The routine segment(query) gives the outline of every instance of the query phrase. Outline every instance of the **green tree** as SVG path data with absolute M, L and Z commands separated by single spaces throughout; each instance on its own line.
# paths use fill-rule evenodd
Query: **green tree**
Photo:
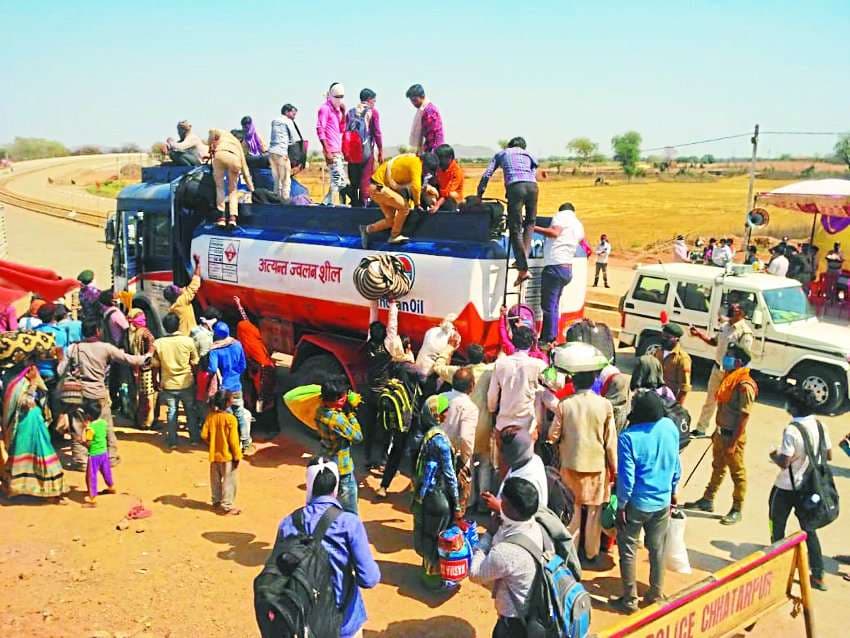
M 569 141 L 566 148 L 573 153 L 577 159 L 578 166 L 590 162 L 598 150 L 598 145 L 586 137 L 577 137 Z
M 92 144 L 88 144 L 76 148 L 73 152 L 74 155 L 93 155 L 102 154 L 102 150 L 100 146 Z
M 7 146 L 7 151 L 10 158 L 19 161 L 55 157 L 61 157 L 70 155 L 69 149 L 59 142 L 40 138 L 34 138 L 16 137 L 11 145 Z
M 625 174 L 631 179 L 637 172 L 637 164 L 640 158 L 640 147 L 642 140 L 641 135 L 635 131 L 630 131 L 613 137 L 611 141 L 612 149 L 614 153 L 614 159 L 620 163 Z
M 840 136 L 834 147 L 834 151 L 837 158 L 847 164 L 849 170 L 850 168 L 850 133 L 845 133 Z
M 507 138 L 502 138 L 497 141 L 497 143 L 499 148 L 502 149 L 506 149 L 508 145 L 509 141 Z
M 716 161 L 715 157 L 711 154 L 705 154 L 700 158 L 700 162 L 704 164 L 712 164 L 716 162 Z

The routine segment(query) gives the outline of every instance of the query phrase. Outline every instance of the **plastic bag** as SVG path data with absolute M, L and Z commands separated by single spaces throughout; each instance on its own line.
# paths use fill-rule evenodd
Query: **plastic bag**
M 675 508 L 671 513 L 665 544 L 664 561 L 665 567 L 669 570 L 677 573 L 690 574 L 692 570 L 690 564 L 685 540 L 686 518 L 685 513 Z

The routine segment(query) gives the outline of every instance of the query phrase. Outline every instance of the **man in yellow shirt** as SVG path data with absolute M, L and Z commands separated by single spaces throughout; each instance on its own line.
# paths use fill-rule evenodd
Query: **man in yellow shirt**
M 368 238 L 369 234 L 390 229 L 389 243 L 398 244 L 410 239 L 400 233 L 409 214 L 411 203 L 416 207 L 421 207 L 421 199 L 423 187 L 423 176 L 434 174 L 438 166 L 437 157 L 429 152 L 419 157 L 413 154 L 405 154 L 397 156 L 379 165 L 372 176 L 369 196 L 381 209 L 384 219 L 368 225 L 359 227 L 363 249 L 368 249 Z M 437 196 L 436 190 L 430 186 L 426 186 L 426 191 L 432 198 Z
M 160 383 L 161 391 L 160 396 L 165 400 L 168 410 L 166 444 L 171 450 L 177 447 L 177 420 L 178 402 L 182 402 L 187 420 L 187 424 L 192 444 L 200 442 L 195 406 L 193 368 L 199 364 L 200 359 L 193 338 L 179 333 L 179 317 L 174 313 L 169 313 L 161 320 L 167 335 L 154 341 L 153 367 L 160 368 L 161 379 Z
M 163 291 L 163 296 L 170 304 L 169 312 L 176 314 L 179 318 L 179 324 L 178 333 L 189 336 L 192 329 L 197 326 L 194 310 L 192 303 L 201 286 L 200 271 L 200 259 L 198 255 L 193 255 L 195 267 L 191 281 L 184 289 L 172 284 Z

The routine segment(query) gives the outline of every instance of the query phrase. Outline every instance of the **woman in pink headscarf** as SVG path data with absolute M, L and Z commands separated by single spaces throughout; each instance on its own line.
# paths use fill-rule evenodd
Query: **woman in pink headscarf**
M 137 397 L 138 404 L 137 417 L 137 426 L 147 430 L 152 426 L 155 415 L 157 402 L 157 393 L 153 370 L 149 363 L 136 369 L 135 374 L 136 386 L 138 390 Z M 129 328 L 129 345 L 131 354 L 138 355 L 154 354 L 154 336 L 147 327 L 146 314 L 139 308 L 132 308 L 128 314 Z
M 250 116 L 246 116 L 241 119 L 241 123 L 243 138 L 243 144 L 245 151 L 246 160 L 250 168 L 269 168 L 268 150 L 268 146 L 257 130 Z

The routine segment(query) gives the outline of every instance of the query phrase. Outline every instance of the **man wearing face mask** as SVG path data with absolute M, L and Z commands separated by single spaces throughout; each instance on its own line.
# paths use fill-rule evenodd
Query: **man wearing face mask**
M 727 320 L 718 330 L 715 337 L 708 337 L 698 329 L 692 326 L 689 333 L 710 345 L 716 346 L 715 363 L 709 377 L 705 403 L 703 407 L 695 429 L 691 433 L 692 437 L 701 438 L 705 437 L 711 419 L 714 414 L 717 404 L 715 397 L 718 388 L 725 375 L 721 368 L 722 358 L 726 353 L 730 344 L 740 344 L 747 352 L 751 351 L 754 339 L 752 329 L 746 320 L 742 307 L 737 303 L 730 303 L 727 312 Z
M 746 429 L 753 404 L 757 398 L 758 386 L 751 376 L 747 366 L 752 358 L 749 351 L 740 344 L 730 344 L 722 362 L 724 377 L 716 393 L 717 405 L 716 430 L 712 438 L 712 475 L 702 498 L 686 504 L 684 508 L 714 512 L 714 499 L 728 467 L 734 486 L 732 507 L 728 514 L 721 519 L 721 524 L 730 525 L 740 522 L 742 507 L 747 485 L 744 452 L 746 440 Z
M 343 101 L 344 95 L 344 88 L 341 83 L 335 82 L 329 86 L 326 100 L 318 110 L 317 123 L 317 135 L 321 143 L 325 160 L 330 174 L 330 182 L 329 189 L 323 201 L 324 205 L 337 205 L 342 203 L 341 199 L 349 183 L 342 151 L 342 137 L 346 121 L 346 113 Z
M 663 370 L 664 384 L 671 390 L 679 404 L 683 405 L 686 397 L 691 388 L 691 377 L 692 363 L 690 355 L 682 349 L 679 342 L 684 333 L 682 327 L 676 324 L 668 323 L 662 327 L 662 348 L 656 351 L 655 355 L 662 364 Z

